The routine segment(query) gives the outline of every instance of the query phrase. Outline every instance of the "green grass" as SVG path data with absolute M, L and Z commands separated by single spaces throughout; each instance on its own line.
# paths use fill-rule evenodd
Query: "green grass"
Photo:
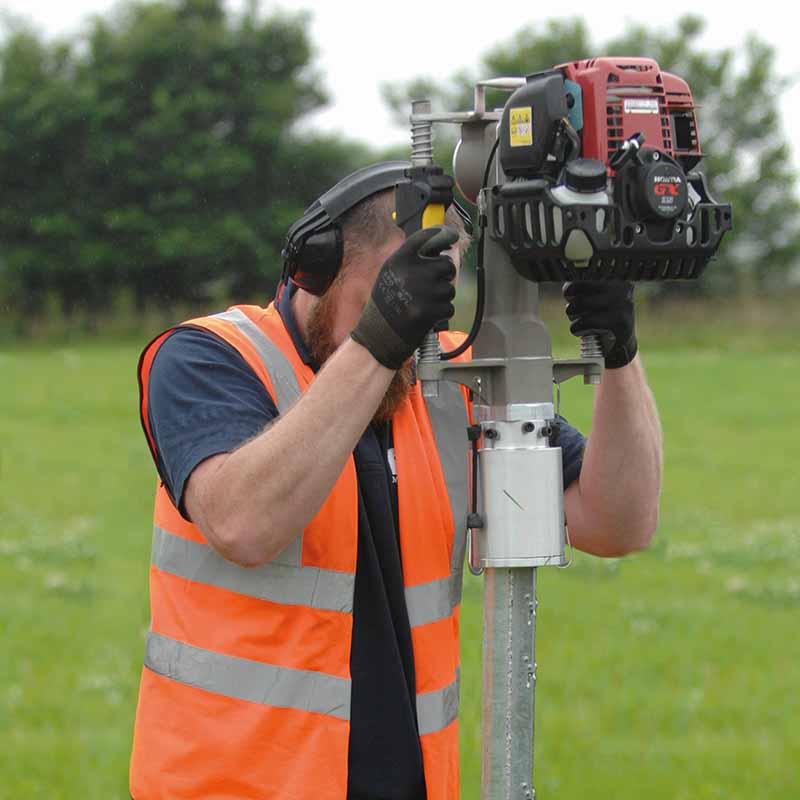
M 800 452 L 798 355 L 789 333 L 695 320 L 690 326 L 644 317 L 645 364 L 661 410 L 665 439 L 665 478 L 660 532 L 651 551 L 626 559 L 604 561 L 577 554 L 571 569 L 540 571 L 539 601 L 536 784 L 539 797 L 692 800 L 800 797 L 800 635 L 800 502 L 797 463 Z M 0 351 L 0 580 L 0 798 L 127 798 L 127 766 L 145 628 L 148 622 L 147 573 L 154 474 L 136 415 L 135 363 L 140 342 L 89 343 L 63 347 L 15 345 Z M 463 798 L 479 797 L 481 580 L 467 576 L 463 611 L 462 766 Z M 563 391 L 562 410 L 578 427 L 588 428 L 592 390 L 574 381 Z M 557 351 L 574 349 L 558 322 Z

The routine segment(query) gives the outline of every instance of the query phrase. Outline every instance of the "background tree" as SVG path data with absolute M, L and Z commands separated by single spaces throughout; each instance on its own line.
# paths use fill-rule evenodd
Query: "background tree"
M 746 291 L 784 286 L 800 263 L 800 207 L 789 145 L 780 123 L 779 102 L 788 81 L 776 73 L 774 49 L 754 35 L 748 36 L 742 48 L 707 51 L 698 44 L 706 22 L 697 16 L 685 16 L 668 32 L 632 25 L 619 38 L 603 43 L 593 42 L 582 19 L 549 21 L 543 28 L 527 28 L 487 51 L 477 69 L 458 72 L 444 82 L 421 77 L 407 83 L 384 86 L 384 97 L 400 118 L 407 119 L 410 99 L 430 95 L 438 108 L 459 109 L 471 107 L 473 82 L 480 77 L 527 74 L 578 58 L 605 55 L 640 55 L 654 58 L 663 70 L 676 73 L 688 81 L 696 103 L 700 105 L 699 124 L 702 150 L 709 155 L 702 162 L 713 191 L 734 205 L 734 232 L 725 239 L 720 266 L 707 272 L 705 282 L 709 289 L 737 288 Z M 449 164 L 453 141 L 446 136 L 441 137 L 436 159 Z M 502 105 L 507 95 L 489 96 L 487 105 Z
M 5 293 L 21 303 L 25 312 L 31 312 L 45 289 L 52 288 L 59 292 L 67 309 L 87 290 L 81 268 L 85 230 L 82 161 L 87 133 L 85 109 L 75 87 L 75 64 L 71 48 L 62 42 L 47 46 L 29 29 L 15 28 L 0 51 L 0 260 Z
M 130 2 L 110 17 L 94 19 L 85 35 L 72 42 L 49 44 L 25 29 L 11 33 L 0 50 L 0 237 L 5 293 L 10 301 L 34 307 L 46 287 L 57 292 L 66 311 L 81 303 L 93 309 L 105 305 L 116 287 L 131 287 L 140 307 L 151 301 L 163 303 L 204 297 L 213 285 L 218 294 L 263 300 L 273 289 L 281 268 L 280 251 L 285 230 L 307 201 L 364 160 L 364 147 L 340 139 L 297 132 L 302 116 L 326 103 L 326 95 L 313 66 L 306 15 L 278 13 L 262 19 L 254 3 L 238 18 L 227 12 L 222 0 L 172 0 L 168 2 Z

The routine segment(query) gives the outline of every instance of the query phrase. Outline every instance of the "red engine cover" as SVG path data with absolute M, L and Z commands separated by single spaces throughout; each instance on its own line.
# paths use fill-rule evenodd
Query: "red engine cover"
M 656 148 L 692 166 L 701 158 L 694 103 L 687 83 L 674 75 L 661 71 L 656 61 L 647 58 L 603 57 L 572 62 L 556 66 L 568 79 L 580 85 L 583 95 L 582 156 L 607 162 L 625 140 L 640 132 L 645 136 L 644 146 Z

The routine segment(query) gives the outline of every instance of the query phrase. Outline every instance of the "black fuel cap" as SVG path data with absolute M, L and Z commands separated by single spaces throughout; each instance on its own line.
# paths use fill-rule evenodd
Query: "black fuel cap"
M 576 159 L 567 164 L 565 170 L 565 185 L 571 190 L 582 193 L 592 193 L 604 190 L 606 186 L 606 165 L 601 161 L 594 159 Z

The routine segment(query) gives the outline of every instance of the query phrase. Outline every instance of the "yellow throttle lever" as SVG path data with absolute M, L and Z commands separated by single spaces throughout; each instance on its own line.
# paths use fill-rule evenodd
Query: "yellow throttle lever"
M 443 225 L 445 222 L 446 207 L 442 204 L 430 204 L 424 210 L 422 220 L 422 229 L 438 225 Z
M 430 204 L 424 209 L 422 216 L 422 223 L 421 228 L 426 228 L 438 225 L 443 225 L 445 222 L 446 207 L 442 204 Z M 397 222 L 397 211 L 392 212 L 392 220 Z

